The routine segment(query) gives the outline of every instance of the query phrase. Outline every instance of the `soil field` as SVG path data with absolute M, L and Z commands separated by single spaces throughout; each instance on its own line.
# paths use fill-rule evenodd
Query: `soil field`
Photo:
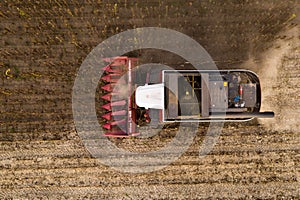
M 91 0 L 83 1 L 51 0 L 39 1 L 1 0 L 0 5 L 0 180 L 0 199 L 300 199 L 300 38 L 300 2 L 296 0 L 267 0 L 263 1 L 241 0 L 203 0 L 199 1 L 163 0 L 130 1 L 124 0 Z M 72 112 L 72 89 L 77 71 L 88 53 L 101 42 L 117 33 L 134 28 L 151 26 L 169 28 L 184 33 L 199 42 L 210 54 L 220 69 L 239 68 L 254 70 L 261 77 L 263 98 L 263 110 L 273 110 L 277 116 L 273 119 L 263 120 L 255 120 L 245 123 L 226 123 L 218 140 L 212 151 L 205 158 L 198 158 L 199 150 L 207 129 L 207 123 L 200 126 L 191 146 L 178 160 L 161 170 L 149 173 L 135 174 L 120 172 L 104 165 L 87 151 L 76 132 Z M 112 141 L 121 147 L 136 152 L 157 149 L 176 134 L 176 127 L 168 127 L 160 134 L 150 138 L 118 139 Z M 181 63 L 166 53 L 150 52 L 146 54 L 148 61 L 161 62 L 175 67 Z

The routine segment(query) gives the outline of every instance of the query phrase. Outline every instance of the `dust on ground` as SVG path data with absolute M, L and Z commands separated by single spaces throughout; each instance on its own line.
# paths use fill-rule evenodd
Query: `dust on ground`
M 300 59 L 299 54 L 300 48 L 299 31 L 299 27 L 291 27 L 290 29 L 282 31 L 276 38 L 271 47 L 267 50 L 259 54 L 258 58 L 256 58 L 251 55 L 248 61 L 244 63 L 244 66 L 249 69 L 256 71 L 260 78 L 262 90 L 262 111 L 275 111 L 275 119 L 261 119 L 258 121 L 271 130 L 283 131 L 285 130 L 290 131 L 299 131 L 300 120 L 296 117 L 300 115 L 299 92 L 299 87 L 297 83 L 299 79 L 300 66 L 298 60 Z

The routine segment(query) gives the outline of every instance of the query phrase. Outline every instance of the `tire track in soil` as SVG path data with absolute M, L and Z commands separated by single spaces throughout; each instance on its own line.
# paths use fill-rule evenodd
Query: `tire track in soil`
M 79 186 L 75 187 L 60 187 L 46 188 L 42 187 L 21 189 L 19 190 L 11 190 L 11 192 L 1 192 L 0 195 L 9 198 L 15 197 L 30 198 L 32 194 L 37 197 L 47 197 L 60 199 L 69 198 L 76 198 L 80 197 L 87 198 L 111 198 L 115 199 L 121 197 L 125 199 L 129 198 L 143 198 L 146 196 L 152 199 L 186 199 L 193 198 L 196 193 L 199 198 L 206 198 L 214 196 L 216 198 L 227 198 L 232 199 L 251 198 L 283 198 L 287 196 L 291 198 L 297 198 L 299 195 L 297 185 L 292 185 L 285 183 L 268 182 L 270 183 L 256 184 L 241 184 L 237 185 L 233 184 L 191 184 L 187 186 L 182 184 L 164 185 L 144 185 L 138 186 L 116 187 L 107 187 L 105 186 L 101 188 L 97 187 L 83 187 Z M 275 189 L 277 194 L 274 194 Z

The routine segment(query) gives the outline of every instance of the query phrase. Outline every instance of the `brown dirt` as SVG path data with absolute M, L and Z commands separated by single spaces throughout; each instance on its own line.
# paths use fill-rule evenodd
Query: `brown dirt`
M 1 73 L 0 92 L 0 176 L 0 199 L 71 199 L 106 199 L 197 199 L 201 198 L 220 199 L 300 199 L 300 172 L 299 91 L 300 53 L 299 18 L 300 14 L 298 1 L 268 0 L 262 2 L 241 0 L 167 1 L 163 0 L 139 1 L 132 2 L 119 0 L 113 3 L 109 1 L 86 1 L 82 4 L 77 1 L 11 1 L 5 0 L 0 3 L 0 69 Z M 201 160 L 198 156 L 199 148 L 205 132 L 205 127 L 199 129 L 192 146 L 173 164 L 160 171 L 144 174 L 128 174 L 115 171 L 91 157 L 80 141 L 75 129 L 72 116 L 71 97 L 73 84 L 77 71 L 87 54 L 98 44 L 112 35 L 132 28 L 146 26 L 157 26 L 169 28 L 182 32 L 192 37 L 205 47 L 220 68 L 244 68 L 253 70 L 261 76 L 264 97 L 263 109 L 276 111 L 276 118 L 257 122 L 234 124 L 226 124 L 217 144 L 211 153 Z M 156 148 L 158 138 L 169 138 L 167 133 L 153 139 L 135 139 L 122 141 L 122 145 L 130 144 L 129 148 L 134 151 Z M 161 55 L 165 63 L 176 64 L 172 58 L 168 59 Z

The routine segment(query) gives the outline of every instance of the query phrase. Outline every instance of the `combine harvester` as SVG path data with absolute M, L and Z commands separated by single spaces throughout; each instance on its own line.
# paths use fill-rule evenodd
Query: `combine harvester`
M 100 88 L 107 93 L 101 97 L 105 102 L 102 108 L 105 113 L 102 117 L 107 121 L 102 127 L 107 130 L 104 136 L 119 137 L 127 137 L 139 135 L 139 127 L 146 126 L 158 127 L 167 123 L 182 122 L 209 122 L 232 121 L 247 121 L 256 118 L 270 118 L 274 117 L 274 112 L 260 112 L 261 100 L 261 90 L 258 76 L 253 72 L 246 70 L 222 70 L 218 71 L 208 70 L 160 70 L 154 69 L 139 71 L 136 58 L 129 58 L 125 56 L 105 59 L 109 64 L 105 67 L 101 69 L 107 74 L 100 79 L 106 83 Z

